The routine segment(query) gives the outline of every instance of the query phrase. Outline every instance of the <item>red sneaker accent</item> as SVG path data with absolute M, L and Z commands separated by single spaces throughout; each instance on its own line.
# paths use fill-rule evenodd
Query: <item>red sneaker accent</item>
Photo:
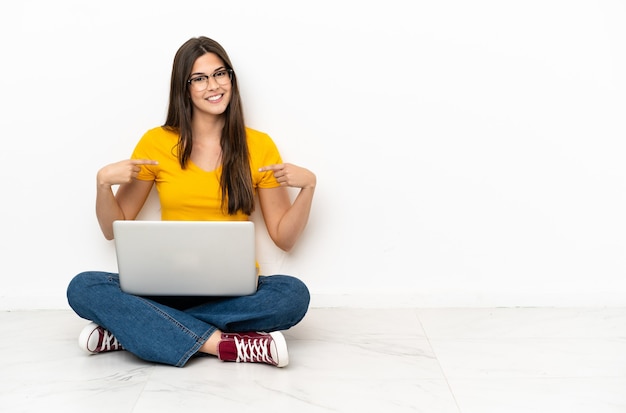
M 287 365 L 289 361 L 286 342 L 282 333 L 278 332 L 267 333 L 251 332 L 246 333 L 222 333 L 221 340 L 218 345 L 218 358 L 224 361 L 247 362 L 257 362 L 269 364 L 279 367 L 283 367 Z

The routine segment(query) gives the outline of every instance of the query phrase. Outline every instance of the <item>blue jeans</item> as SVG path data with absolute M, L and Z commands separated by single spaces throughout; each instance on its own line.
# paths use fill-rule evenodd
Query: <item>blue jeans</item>
M 307 286 L 296 278 L 284 275 L 260 276 L 257 292 L 249 296 L 213 298 L 205 297 L 151 297 L 137 296 L 121 292 L 118 274 L 105 272 L 83 272 L 74 277 L 67 288 L 67 296 L 70 307 L 81 317 L 92 321 L 110 331 L 126 350 L 145 360 L 180 367 L 184 366 L 212 334 L 218 329 L 224 332 L 274 331 L 288 329 L 302 320 L 308 309 L 310 298 Z

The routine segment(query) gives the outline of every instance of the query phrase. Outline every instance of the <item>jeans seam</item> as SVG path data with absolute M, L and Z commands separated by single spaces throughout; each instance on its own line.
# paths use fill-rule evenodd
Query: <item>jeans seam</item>
M 175 365 L 177 367 L 182 367 L 199 349 L 213 332 L 216 329 L 209 328 L 201 337 L 167 313 L 147 299 L 139 297 L 158 314 L 169 321 L 174 325 L 180 329 L 179 330 L 195 340 L 195 344 L 187 351 L 182 356 Z

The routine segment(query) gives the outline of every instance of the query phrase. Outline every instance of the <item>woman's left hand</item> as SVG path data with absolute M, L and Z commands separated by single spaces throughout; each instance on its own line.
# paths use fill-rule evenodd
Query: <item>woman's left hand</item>
M 312 172 L 305 168 L 288 163 L 283 163 L 281 164 L 275 164 L 262 167 L 258 170 L 261 172 L 268 171 L 272 171 L 275 177 L 282 187 L 283 186 L 302 188 L 315 188 L 316 182 L 316 176 Z

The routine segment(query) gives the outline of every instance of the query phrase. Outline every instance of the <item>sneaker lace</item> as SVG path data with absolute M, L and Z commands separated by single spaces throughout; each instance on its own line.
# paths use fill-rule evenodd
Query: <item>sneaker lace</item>
M 236 337 L 234 339 L 237 351 L 237 362 L 256 362 L 273 363 L 271 356 L 268 352 L 270 338 L 262 338 L 250 339 L 252 338 L 240 339 Z
M 120 345 L 116 337 L 107 330 L 105 328 L 102 343 L 102 349 L 111 350 L 117 350 L 120 346 Z

